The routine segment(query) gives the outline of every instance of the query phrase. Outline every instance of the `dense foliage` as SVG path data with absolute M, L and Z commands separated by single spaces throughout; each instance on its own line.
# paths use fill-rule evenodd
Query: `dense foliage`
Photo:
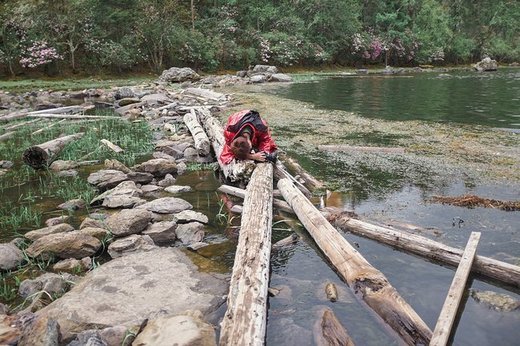
M 11 75 L 43 72 L 49 75 L 72 72 L 160 71 L 171 66 L 186 66 L 205 71 L 221 69 L 242 69 L 251 64 L 266 63 L 281 66 L 314 66 L 324 64 L 359 66 L 371 64 L 404 65 L 458 63 L 473 62 L 487 56 L 507 63 L 520 58 L 520 36 L 517 29 L 520 18 L 520 7 L 515 0 L 387 0 L 190 0 L 5 0 L 0 2 L 0 67 L 5 75 Z

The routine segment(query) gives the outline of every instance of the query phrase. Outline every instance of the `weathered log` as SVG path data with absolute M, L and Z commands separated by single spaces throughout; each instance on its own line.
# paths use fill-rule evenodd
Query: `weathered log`
M 388 153 L 405 154 L 405 148 L 393 147 L 373 147 L 361 146 L 339 145 L 318 145 L 318 149 L 323 151 L 340 152 L 350 152 L 355 151 L 359 152 L 382 153 Z
M 82 137 L 84 133 L 76 134 L 60 137 L 50 141 L 43 143 L 39 145 L 33 146 L 25 150 L 23 154 L 23 162 L 35 169 L 39 169 L 44 168 L 49 166 L 63 148 L 67 144 Z
M 339 213 L 327 213 L 327 219 L 335 226 L 339 228 L 353 233 L 406 251 L 440 263 L 457 266 L 462 258 L 463 250 L 445 245 L 425 237 L 401 231 L 397 231 L 354 219 L 346 215 Z M 477 255 L 472 267 L 472 271 L 483 276 L 520 289 L 520 266 L 511 264 L 487 257 Z
M 294 174 L 304 180 L 304 185 L 311 191 L 319 189 L 324 189 L 325 187 L 324 183 L 318 180 L 305 170 L 301 166 L 297 161 L 286 155 L 280 155 L 280 158 L 288 168 L 294 172 Z
M 443 346 L 447 344 L 456 315 L 460 304 L 475 255 L 480 236 L 480 232 L 472 232 L 469 240 L 451 285 L 446 299 L 441 310 L 438 320 L 431 339 L 430 346 Z
M 274 172 L 275 176 L 278 180 L 281 179 L 287 178 L 288 179 L 297 186 L 297 187 L 306 197 L 310 198 L 312 195 L 311 191 L 301 182 L 289 173 L 285 165 L 279 160 L 276 163 L 275 170 Z
M 314 334 L 315 344 L 319 346 L 354 346 L 354 343 L 346 330 L 341 324 L 333 312 L 330 308 L 325 308 L 321 314 L 322 315 L 316 323 L 314 327 Z
M 28 115 L 44 114 L 49 113 L 56 114 L 75 113 L 79 113 L 95 108 L 95 106 L 93 105 L 88 105 L 84 106 L 70 106 L 60 107 L 35 111 L 28 112 Z
M 300 238 L 296 233 L 292 233 L 291 235 L 287 237 L 280 240 L 274 244 L 273 243 L 272 250 L 275 250 L 283 248 L 294 244 L 298 242 Z
M 227 185 L 221 185 L 217 190 L 224 193 L 241 198 L 245 198 L 245 191 L 246 190 L 235 187 Z M 276 199 L 273 199 L 273 206 L 283 211 L 290 213 L 294 213 L 291 207 L 284 201 Z
M 208 89 L 196 88 L 188 88 L 184 90 L 186 94 L 195 96 L 196 97 L 214 101 L 225 101 L 226 97 L 224 94 L 218 93 Z
M 378 314 L 407 344 L 414 345 L 420 344 L 428 345 L 432 332 L 422 319 L 400 295 L 381 272 L 375 268 L 341 235 L 337 231 L 300 191 L 287 179 L 283 179 L 278 182 L 278 187 L 286 200 L 291 206 L 300 220 L 314 240 L 336 269 L 339 274 L 370 308 Z
M 22 111 L 18 111 L 2 116 L 0 116 L 0 122 L 8 122 L 17 119 L 19 119 L 27 117 L 27 111 L 25 110 L 20 110 Z
M 101 139 L 100 142 L 106 146 L 114 152 L 117 153 L 122 153 L 124 150 L 120 147 L 114 144 L 106 139 Z
M 325 292 L 328 300 L 329 300 L 332 302 L 336 302 L 338 298 L 338 296 L 337 289 L 334 283 L 330 283 L 330 282 L 326 284 L 325 288 Z
M 122 119 L 121 117 L 113 116 L 106 116 L 86 115 L 64 114 L 63 114 L 38 113 L 40 114 L 28 114 L 27 117 L 32 118 L 51 118 L 72 119 L 102 119 L 100 120 L 106 119 L 104 120 L 113 119 Z
M 241 226 L 231 279 L 227 302 L 228 308 L 221 324 L 220 345 L 263 345 L 265 339 L 267 310 L 267 299 L 269 276 L 269 266 L 271 245 L 272 217 L 273 166 L 269 163 L 262 163 L 257 165 L 248 184 L 241 221 Z
M 4 130 L 8 131 L 16 129 L 20 127 L 26 126 L 37 122 L 39 122 L 43 119 L 32 119 L 34 120 L 19 122 L 21 123 L 14 124 L 4 128 Z
M 58 122 L 52 123 L 45 127 L 41 128 L 40 129 L 35 131 L 31 133 L 31 136 L 38 134 L 61 123 L 62 123 L 68 119 L 63 119 L 59 121 Z
M 218 120 L 212 116 L 209 110 L 205 108 L 198 108 L 196 111 L 200 122 L 203 126 L 214 150 L 215 154 L 224 177 L 232 182 L 248 181 L 255 166 L 254 161 L 238 161 L 234 160 L 228 164 L 223 164 L 220 159 L 220 155 L 224 147 L 225 143 L 222 126 Z
M 1 135 L 0 136 L 0 142 L 7 140 L 13 137 L 16 132 L 14 131 L 10 132 L 7 132 Z
M 198 121 L 197 117 L 193 108 L 190 112 L 185 114 L 183 119 L 191 134 L 194 140 L 194 144 L 197 151 L 200 156 L 207 156 L 210 152 L 210 143 L 209 139 L 204 130 Z

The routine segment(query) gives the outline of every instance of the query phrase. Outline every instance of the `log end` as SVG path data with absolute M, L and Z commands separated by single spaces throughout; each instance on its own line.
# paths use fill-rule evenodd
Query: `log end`
M 37 146 L 33 146 L 25 150 L 22 158 L 24 163 L 30 166 L 34 169 L 42 169 L 48 167 L 48 162 L 49 156 L 47 152 L 41 148 Z

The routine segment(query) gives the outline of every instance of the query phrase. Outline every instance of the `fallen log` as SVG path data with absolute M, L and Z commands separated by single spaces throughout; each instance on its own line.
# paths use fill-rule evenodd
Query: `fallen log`
M 300 177 L 304 182 L 303 184 L 311 191 L 320 189 L 324 189 L 325 187 L 324 183 L 318 180 L 307 172 L 301 166 L 297 161 L 286 155 L 280 155 L 280 158 L 288 168 L 294 172 L 295 176 Z
M 434 261 L 455 266 L 459 264 L 463 254 L 463 250 L 445 245 L 425 237 L 401 231 L 398 231 L 386 228 L 355 219 L 341 213 L 326 213 L 326 217 L 334 226 L 357 235 L 362 236 L 389 245 Z M 483 276 L 520 289 L 520 266 L 515 265 L 500 261 L 487 257 L 477 255 L 474 263 L 472 267 L 472 271 Z
M 63 114 L 56 114 L 44 113 L 40 114 L 28 114 L 27 117 L 32 118 L 51 118 L 72 119 L 122 119 L 121 117 L 115 116 L 107 116 L 89 115 L 85 115 Z
M 289 203 L 304 226 L 339 274 L 361 299 L 375 312 L 409 345 L 428 344 L 432 334 L 431 330 L 414 310 L 404 300 L 381 272 L 375 268 L 341 235 L 294 185 L 287 179 L 281 179 L 277 184 L 285 199 Z
M 348 333 L 339 321 L 333 312 L 330 308 L 325 308 L 321 314 L 321 318 L 316 323 L 314 327 L 314 334 L 315 344 L 319 346 L 354 346 L 354 343 Z
M 312 195 L 311 191 L 301 182 L 289 173 L 285 165 L 279 160 L 276 161 L 275 172 L 275 176 L 278 180 L 281 179 L 287 178 L 288 179 L 297 186 L 297 187 L 306 197 L 310 198 Z
M 47 126 L 35 131 L 31 133 L 31 136 L 44 132 L 46 130 L 66 121 L 68 119 L 63 119 L 55 123 L 52 123 Z
M 245 198 L 245 191 L 246 190 L 235 187 L 227 185 L 221 185 L 217 190 L 224 193 L 241 198 Z M 294 213 L 291 207 L 284 201 L 276 199 L 273 199 L 273 206 L 283 211 L 290 213 Z
M 4 128 L 4 130 L 8 131 L 11 130 L 17 129 L 17 128 L 25 126 L 41 121 L 43 119 L 34 119 L 29 121 L 25 121 L 9 126 Z
M 207 156 L 210 152 L 210 143 L 209 139 L 204 130 L 198 121 L 197 117 L 193 108 L 190 112 L 185 114 L 183 119 L 191 134 L 194 140 L 194 145 L 198 152 L 199 156 Z
M 292 245 L 296 244 L 300 239 L 300 237 L 295 233 L 294 233 L 289 236 L 280 240 L 274 244 L 273 243 L 272 250 L 276 250 Z
M 55 114 L 75 113 L 79 113 L 95 108 L 95 106 L 93 105 L 88 105 L 86 106 L 69 106 L 53 108 L 36 111 L 32 111 L 27 113 L 29 115 L 33 115 L 50 113 Z
M 386 153 L 405 154 L 405 148 L 393 147 L 373 147 L 361 146 L 339 145 L 318 145 L 318 149 L 323 151 L 340 152 L 350 152 L 355 151 L 359 152 L 380 153 Z
M 10 131 L 12 132 L 7 132 L 1 135 L 0 136 L 0 142 L 7 140 L 13 137 L 16 132 L 14 131 Z
M 100 142 L 106 146 L 111 150 L 116 153 L 122 153 L 124 150 L 120 147 L 114 144 L 106 139 L 101 139 Z
M 224 94 L 215 92 L 211 90 L 207 89 L 197 88 L 186 88 L 188 89 L 184 89 L 185 93 L 186 94 L 195 96 L 203 99 L 215 101 L 224 101 L 226 100 L 226 96 Z
M 266 331 L 267 302 L 272 225 L 272 210 L 273 168 L 270 163 L 260 163 L 254 171 L 247 188 L 241 222 L 241 226 L 231 279 L 227 303 L 228 307 L 221 324 L 220 345 L 263 345 Z
M 27 112 L 26 110 L 23 110 L 15 112 L 0 117 L 0 122 L 8 122 L 17 119 L 19 119 L 27 117 Z
M 463 207 L 473 208 L 475 207 L 496 208 L 507 211 L 520 211 L 520 201 L 503 201 L 492 199 L 482 198 L 478 196 L 472 195 L 464 195 L 459 197 L 441 196 L 433 196 L 432 199 L 433 202 L 439 202 L 443 204 L 448 204 Z
M 208 109 L 202 107 L 195 110 L 200 122 L 204 128 L 213 148 L 221 170 L 225 178 L 232 182 L 247 182 L 252 172 L 255 167 L 255 163 L 252 161 L 238 161 L 234 160 L 228 164 L 223 164 L 220 159 L 220 155 L 224 147 L 225 141 L 223 133 L 223 127 L 217 119 L 213 117 Z
M 44 168 L 49 166 L 63 148 L 67 144 L 82 137 L 84 133 L 76 134 L 60 137 L 50 141 L 37 145 L 30 147 L 24 151 L 23 156 L 23 162 L 35 169 L 39 169 Z

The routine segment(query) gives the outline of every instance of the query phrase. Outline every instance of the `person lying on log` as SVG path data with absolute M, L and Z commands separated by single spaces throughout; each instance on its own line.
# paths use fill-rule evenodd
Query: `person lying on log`
M 225 142 L 220 158 L 223 164 L 229 164 L 234 158 L 238 160 L 252 160 L 260 162 L 270 161 L 275 163 L 277 146 L 271 136 L 266 122 L 262 119 L 257 111 L 253 110 L 243 110 L 229 116 L 224 132 Z

